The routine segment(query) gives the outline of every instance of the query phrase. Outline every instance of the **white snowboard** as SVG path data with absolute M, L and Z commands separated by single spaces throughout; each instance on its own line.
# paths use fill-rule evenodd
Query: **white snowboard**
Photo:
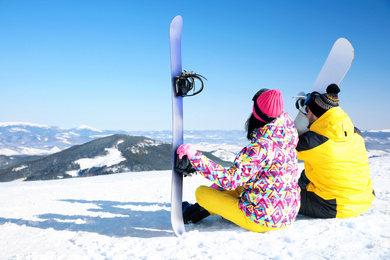
M 347 39 L 343 38 L 339 38 L 334 44 L 319 74 L 310 91 L 310 93 L 314 91 L 321 93 L 326 93 L 326 89 L 330 84 L 334 83 L 339 85 L 349 70 L 352 64 L 354 57 L 354 50 L 352 45 Z M 302 111 L 305 111 L 305 105 L 299 107 L 299 111 L 294 121 L 299 135 L 303 134 L 309 130 L 308 127 L 309 122 L 305 115 Z M 299 93 L 296 98 L 299 100 L 305 100 L 306 96 Z

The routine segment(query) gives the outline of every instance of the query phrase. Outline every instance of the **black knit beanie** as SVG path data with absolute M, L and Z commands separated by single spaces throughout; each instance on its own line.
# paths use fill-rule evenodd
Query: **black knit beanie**
M 312 95 L 308 103 L 308 106 L 313 114 L 318 118 L 323 115 L 326 111 L 334 107 L 340 106 L 339 105 L 339 101 L 338 94 L 340 91 L 339 87 L 335 84 L 332 84 L 327 87 L 326 91 L 327 93 L 326 94 L 322 94 Z

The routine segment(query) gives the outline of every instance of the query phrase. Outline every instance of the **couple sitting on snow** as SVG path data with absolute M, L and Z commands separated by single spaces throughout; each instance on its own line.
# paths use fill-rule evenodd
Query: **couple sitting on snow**
M 309 120 L 310 130 L 299 137 L 293 121 L 287 113 L 283 113 L 284 106 L 282 94 L 279 90 L 262 89 L 254 97 L 253 111 L 246 123 L 247 137 L 250 142 L 236 157 L 231 167 L 227 169 L 210 160 L 189 144 L 183 144 L 177 150 L 180 159 L 186 155 L 194 169 L 200 174 L 214 183 L 211 187 L 201 186 L 196 190 L 196 204 L 183 203 L 183 217 L 185 223 L 195 223 L 208 216 L 216 214 L 246 229 L 256 232 L 262 232 L 284 228 L 292 223 L 298 214 L 319 218 L 345 218 L 360 215 L 368 210 L 374 198 L 373 187 L 371 183 L 367 155 L 364 140 L 359 130 L 355 128 L 348 116 L 339 106 L 338 94 L 340 90 L 336 84 L 328 85 L 327 94 L 311 93 L 306 101 L 306 116 Z M 298 171 L 298 159 L 304 161 L 305 170 L 299 175 Z

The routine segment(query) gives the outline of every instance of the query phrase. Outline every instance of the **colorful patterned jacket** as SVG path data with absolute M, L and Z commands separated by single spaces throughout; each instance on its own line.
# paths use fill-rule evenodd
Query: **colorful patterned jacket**
M 198 172 L 225 190 L 232 190 L 242 186 L 243 190 L 240 197 L 239 206 L 242 211 L 254 222 L 265 226 L 278 228 L 291 224 L 295 219 L 300 207 L 300 189 L 298 185 L 298 171 L 297 154 L 295 148 L 298 141 L 298 135 L 295 127 L 293 121 L 287 113 L 283 113 L 280 117 L 253 132 L 251 143 L 240 151 L 235 159 L 232 166 L 227 169 L 210 160 L 199 152 L 191 159 L 191 163 Z

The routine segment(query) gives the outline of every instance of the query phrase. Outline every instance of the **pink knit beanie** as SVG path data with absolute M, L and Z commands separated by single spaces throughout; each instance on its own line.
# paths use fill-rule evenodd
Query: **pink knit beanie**
M 254 99 L 253 113 L 256 118 L 261 121 L 268 123 L 272 121 L 283 113 L 284 105 L 282 94 L 280 90 L 269 90 L 259 95 L 255 101 Z

